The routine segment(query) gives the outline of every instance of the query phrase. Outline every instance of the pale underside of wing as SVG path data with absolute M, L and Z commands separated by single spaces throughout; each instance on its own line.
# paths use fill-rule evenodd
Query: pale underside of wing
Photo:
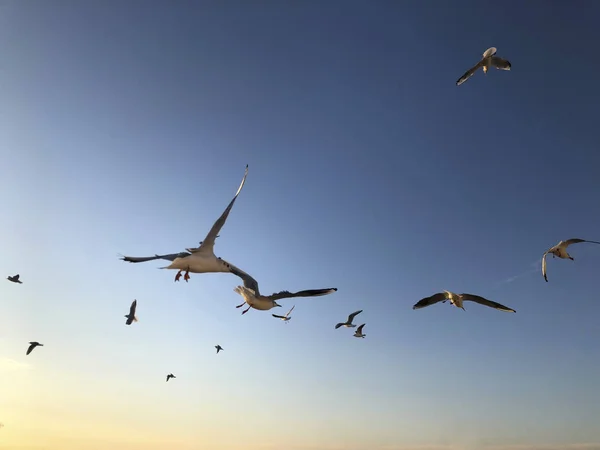
M 483 60 L 481 60 L 475 65 L 467 71 L 457 80 L 456 85 L 459 86 L 472 76 L 473 76 L 476 71 L 483 65 Z
M 542 258 L 541 265 L 542 274 L 546 282 L 548 282 L 547 275 L 546 257 L 548 253 L 548 251 L 547 251 L 543 254 Z
M 419 301 L 413 306 L 413 310 L 423 308 L 437 303 L 443 301 L 447 300 L 447 294 L 444 292 L 440 293 L 437 293 L 429 297 L 424 298 Z
M 274 301 L 285 298 L 300 297 L 306 297 L 321 296 L 330 294 L 338 290 L 335 288 L 329 288 L 327 289 L 321 289 L 305 290 L 292 293 L 288 291 L 282 291 L 271 295 L 266 298 Z
M 508 60 L 495 56 L 493 56 L 490 61 L 492 66 L 496 67 L 497 69 L 504 70 L 510 70 L 511 68 L 511 64 Z
M 460 296 L 465 300 L 472 301 L 477 303 L 503 311 L 508 312 L 517 312 L 513 309 L 508 307 L 501 304 L 473 294 L 464 293 Z
M 495 47 L 490 47 L 483 53 L 482 57 L 485 58 L 496 54 L 497 50 Z
M 180 252 L 178 253 L 169 254 L 150 256 L 152 257 L 134 257 L 124 256 L 120 258 L 121 260 L 132 263 L 137 263 L 149 261 L 154 260 L 160 260 L 160 259 L 164 260 L 173 261 L 177 258 L 183 258 L 188 256 L 192 253 L 184 252 Z
M 234 204 L 245 183 L 248 172 L 248 165 L 246 165 L 245 173 L 240 185 L 236 193 L 231 201 L 227 207 L 222 214 L 213 225 L 211 229 L 196 251 L 199 252 L 203 252 L 214 253 L 214 248 L 215 240 L 222 227 L 223 227 Z

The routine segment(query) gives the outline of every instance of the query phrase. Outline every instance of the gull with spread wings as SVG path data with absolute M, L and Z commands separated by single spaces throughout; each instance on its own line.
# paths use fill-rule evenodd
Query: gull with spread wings
M 516 312 L 515 310 L 498 303 L 476 295 L 466 293 L 458 294 L 444 290 L 444 291 L 423 299 L 418 302 L 413 306 L 413 310 L 423 308 L 440 302 L 444 303 L 448 300 L 452 306 L 453 305 L 464 310 L 463 301 L 471 301 L 506 312 Z
M 282 320 L 287 324 L 291 317 L 289 316 L 295 307 L 295 305 L 283 316 L 275 314 L 272 314 L 273 317 L 277 318 Z
M 216 221 L 204 239 L 197 248 L 187 248 L 185 252 L 161 255 L 157 255 L 149 257 L 134 257 L 124 256 L 120 258 L 124 261 L 132 263 L 136 263 L 159 259 L 171 261 L 171 264 L 159 269 L 179 269 L 175 277 L 175 281 L 179 281 L 183 271 L 185 271 L 184 280 L 188 281 L 190 277 L 188 273 L 232 273 L 234 266 L 221 258 L 214 255 L 214 248 L 215 240 L 224 225 L 235 202 L 245 183 L 248 171 L 248 165 L 246 165 L 245 173 L 241 183 L 235 195 L 220 217 Z
M 359 310 L 354 312 L 349 315 L 346 322 L 342 322 L 335 325 L 335 329 L 337 329 L 343 326 L 349 328 L 356 327 L 356 325 L 352 323 L 354 318 L 364 310 Z
M 586 242 L 591 243 L 600 244 L 600 242 L 594 241 L 585 240 L 576 238 L 572 238 L 565 241 L 561 241 L 557 244 L 549 249 L 543 254 L 542 259 L 542 274 L 546 282 L 548 282 L 546 271 L 546 256 L 548 253 L 552 254 L 553 258 L 557 257 L 563 259 L 567 259 L 574 260 L 574 258 L 569 255 L 567 251 L 567 247 L 572 244 Z
M 480 67 L 482 68 L 485 75 L 491 66 L 501 70 L 511 70 L 511 64 L 508 60 L 495 56 L 497 50 L 495 47 L 491 47 L 485 51 L 482 58 L 476 65 L 471 68 L 466 72 L 457 80 L 456 85 L 459 86 L 472 76 Z
M 244 298 L 244 302 L 235 308 L 239 308 L 248 303 L 248 308 L 241 313 L 244 314 L 252 308 L 263 311 L 269 310 L 275 307 L 281 307 L 282 305 L 278 304 L 276 300 L 295 297 L 310 297 L 327 295 L 337 291 L 337 288 L 305 290 L 292 293 L 288 291 L 283 291 L 266 296 L 260 294 L 259 290 L 258 283 L 254 278 L 238 269 L 234 268 L 231 272 L 243 279 L 245 285 L 235 287 L 234 291 L 239 294 Z

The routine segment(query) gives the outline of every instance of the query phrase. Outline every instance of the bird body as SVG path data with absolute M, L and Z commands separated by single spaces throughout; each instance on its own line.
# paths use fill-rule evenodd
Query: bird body
M 482 58 L 476 65 L 471 68 L 466 72 L 457 80 L 456 85 L 460 85 L 472 76 L 481 67 L 485 75 L 491 66 L 501 70 L 511 70 L 511 64 L 508 60 L 495 56 L 497 49 L 494 47 L 489 47 L 483 54 Z
M 354 317 L 361 313 L 364 310 L 359 310 L 349 315 L 346 322 L 336 324 L 335 329 L 337 329 L 343 326 L 346 327 L 351 328 L 356 327 L 356 325 L 352 323 Z
M 573 238 L 565 241 L 561 241 L 557 244 L 546 251 L 542 256 L 542 274 L 546 282 L 548 282 L 547 275 L 547 267 L 546 258 L 547 254 L 552 254 L 553 258 L 557 257 L 561 259 L 569 259 L 574 261 L 574 258 L 568 253 L 567 248 L 570 245 L 576 243 L 588 242 L 589 243 L 600 244 L 600 242 L 586 240 L 577 238 Z
M 501 304 L 476 295 L 466 293 L 458 294 L 445 290 L 444 291 L 423 299 L 418 302 L 413 306 L 413 310 L 423 308 L 440 302 L 444 303 L 447 301 L 452 305 L 465 310 L 464 305 L 464 301 L 471 301 L 506 312 L 517 312 L 513 309 L 505 306 Z
M 364 323 L 359 326 L 354 334 L 354 337 L 361 338 L 363 338 L 367 335 L 362 332 L 363 328 L 366 324 Z
M 160 259 L 171 261 L 169 265 L 159 268 L 162 269 L 177 269 L 178 272 L 175 277 L 175 281 L 179 281 L 183 271 L 185 271 L 184 280 L 189 281 L 189 273 L 232 273 L 236 268 L 226 261 L 218 257 L 214 253 L 214 244 L 219 232 L 224 225 L 235 202 L 245 183 L 248 171 L 248 165 L 246 165 L 245 173 L 241 183 L 235 195 L 219 218 L 215 222 L 203 241 L 201 241 L 199 247 L 195 248 L 187 248 L 185 252 L 152 256 L 150 257 L 133 257 L 125 256 L 121 257 L 121 260 L 132 263 L 137 263 Z

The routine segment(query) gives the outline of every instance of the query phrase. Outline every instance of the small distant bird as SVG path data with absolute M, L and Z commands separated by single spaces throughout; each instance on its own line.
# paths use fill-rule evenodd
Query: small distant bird
M 495 67 L 502 70 L 511 70 L 511 64 L 508 60 L 495 56 L 497 50 L 495 47 L 491 47 L 485 51 L 482 58 L 476 65 L 471 68 L 457 80 L 456 85 L 459 86 L 472 76 L 481 66 L 485 75 L 490 67 Z
M 232 264 L 215 255 L 214 250 L 215 240 L 226 221 L 235 202 L 245 183 L 248 172 L 248 165 L 246 165 L 244 176 L 235 195 L 221 215 L 215 222 L 198 248 L 187 248 L 185 252 L 169 254 L 158 255 L 147 257 L 139 257 L 121 256 L 121 260 L 132 263 L 137 263 L 160 259 L 170 261 L 168 266 L 160 267 L 160 269 L 178 269 L 174 281 L 179 281 L 185 270 L 184 279 L 187 282 L 190 278 L 190 273 L 233 273 L 233 269 L 236 269 Z
M 295 307 L 295 304 L 284 316 L 273 314 L 272 315 L 273 317 L 278 318 L 282 320 L 287 324 L 287 322 L 292 318 L 288 316 L 290 315 L 290 314 Z
M 573 238 L 565 241 L 561 241 L 557 244 L 549 249 L 543 254 L 542 259 L 542 274 L 546 282 L 548 282 L 546 271 L 546 255 L 550 253 L 555 257 L 563 259 L 567 259 L 574 260 L 574 258 L 569 255 L 567 251 L 567 247 L 572 244 L 577 243 L 586 242 L 591 243 L 600 244 L 600 242 Z
M 166 378 L 166 382 L 168 382 L 170 378 L 176 378 L 176 376 L 175 376 L 171 373 L 167 375 Z
M 463 301 L 471 301 L 506 312 L 516 312 L 515 310 L 498 303 L 476 295 L 466 293 L 458 294 L 444 290 L 444 291 L 423 299 L 418 302 L 413 306 L 413 310 L 423 308 L 440 302 L 444 303 L 448 300 L 452 306 L 453 305 L 464 310 Z
M 219 352 L 220 351 L 224 349 L 219 345 L 216 345 L 215 347 L 217 351 L 216 353 L 218 354 Z
M 357 329 L 355 333 L 354 332 L 354 337 L 360 338 L 364 338 L 366 335 L 365 333 L 364 335 L 362 331 L 365 324 L 361 324 Z
M 356 327 L 356 325 L 352 323 L 353 319 L 364 310 L 360 310 L 355 312 L 354 312 L 348 316 L 348 318 L 346 322 L 336 324 L 335 329 L 337 329 L 341 327 L 342 326 L 350 328 L 355 327 Z
M 7 279 L 12 282 L 20 284 L 22 284 L 23 283 L 19 280 L 20 276 L 21 275 L 17 274 L 13 276 L 8 276 Z
M 26 352 L 26 355 L 29 355 L 35 347 L 39 346 L 43 346 L 44 345 L 40 343 L 35 341 L 29 342 L 29 344 L 30 344 Z
M 139 321 L 135 315 L 137 304 L 137 300 L 134 300 L 131 305 L 130 308 L 129 314 L 123 316 L 127 318 L 126 325 L 130 325 L 134 322 L 135 322 Z

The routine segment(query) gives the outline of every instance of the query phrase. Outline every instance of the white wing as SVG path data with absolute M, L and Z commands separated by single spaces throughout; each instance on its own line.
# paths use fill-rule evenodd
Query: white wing
M 545 252 L 542 257 L 542 274 L 546 282 L 548 282 L 547 276 L 546 273 L 546 257 L 548 253 L 549 252 Z
M 497 50 L 495 47 L 489 47 L 483 54 L 483 58 L 486 58 L 496 54 Z
M 245 173 L 241 183 L 235 195 L 227 207 L 222 214 L 213 225 L 211 229 L 202 242 L 202 244 L 193 252 L 204 252 L 213 253 L 215 240 L 221 229 L 225 223 L 237 197 L 241 191 L 245 183 L 248 171 L 248 165 L 246 165 Z

